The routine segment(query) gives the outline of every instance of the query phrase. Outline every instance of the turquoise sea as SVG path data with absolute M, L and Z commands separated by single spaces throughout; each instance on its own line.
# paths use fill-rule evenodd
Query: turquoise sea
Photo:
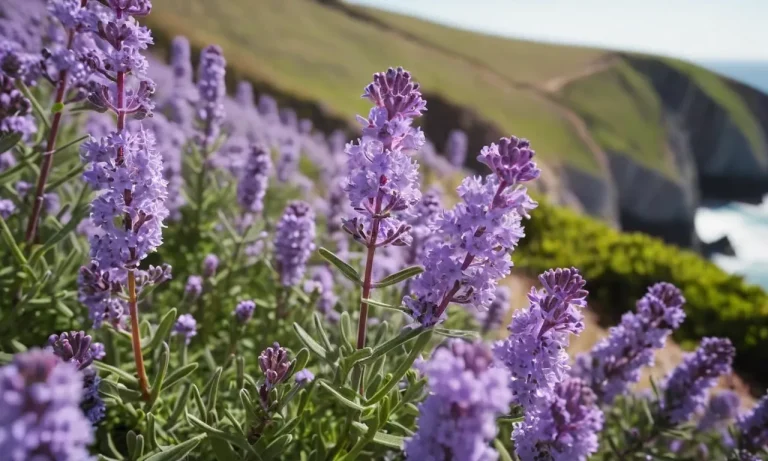
M 728 272 L 743 274 L 749 281 L 768 289 L 768 195 L 759 206 L 735 203 L 720 207 L 699 209 L 696 216 L 696 229 L 699 236 L 704 242 L 713 241 L 727 234 L 736 253 L 736 257 L 714 256 L 713 261 Z M 729 62 L 721 61 L 700 63 L 705 67 L 768 93 L 768 62 Z

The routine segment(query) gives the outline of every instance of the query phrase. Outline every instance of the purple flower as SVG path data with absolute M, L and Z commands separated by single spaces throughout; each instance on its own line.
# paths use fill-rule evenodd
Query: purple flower
M 502 183 L 513 184 L 530 181 L 539 177 L 540 172 L 535 163 L 531 161 L 534 155 L 534 151 L 530 149 L 530 144 L 528 140 L 517 138 L 513 136 L 509 138 L 502 138 L 498 145 L 492 144 L 482 149 L 478 159 L 481 163 L 486 164 L 497 176 Z
M 30 101 L 24 97 L 16 87 L 12 78 L 0 74 L 0 136 L 15 132 L 22 134 L 22 139 L 27 140 L 37 131 L 35 120 L 32 114 L 32 107 Z
M 173 82 L 171 90 L 175 96 L 187 101 L 196 101 L 198 96 L 193 84 L 193 72 L 191 60 L 191 49 L 190 44 L 187 38 L 183 36 L 175 36 L 171 42 L 170 55 L 170 65 L 173 75 Z
M 740 434 L 740 440 L 745 450 L 755 453 L 768 446 L 768 395 L 764 395 L 750 412 L 739 418 L 737 422 L 737 428 Z
M 288 136 L 281 140 L 279 144 L 279 155 L 276 167 L 276 175 L 279 182 L 288 182 L 297 174 L 300 157 L 300 145 L 297 139 L 293 136 Z
M 310 383 L 314 380 L 315 376 L 309 369 L 303 369 L 295 373 L 295 381 L 297 385 L 304 386 Z
M 544 288 L 543 290 L 532 289 L 528 296 L 530 304 L 527 308 L 516 312 L 508 328 L 510 335 L 506 340 L 497 342 L 493 349 L 496 357 L 505 364 L 511 373 L 510 387 L 515 397 L 514 402 L 523 406 L 526 411 L 532 411 L 554 391 L 556 385 L 566 379 L 569 368 L 567 350 L 570 334 L 578 335 L 584 328 L 584 321 L 581 309 L 586 306 L 587 291 L 583 289 L 585 282 L 576 268 L 550 270 L 540 275 L 539 279 Z
M 463 167 L 464 163 L 465 163 L 468 149 L 468 139 L 466 133 L 461 130 L 452 130 L 449 134 L 445 150 L 448 158 L 452 165 L 458 167 Z
M 479 177 L 467 177 L 457 190 L 461 200 L 453 209 L 444 211 L 438 218 L 432 230 L 436 237 L 428 244 L 423 261 L 424 272 L 413 280 L 411 294 L 403 300 L 414 319 L 423 325 L 428 326 L 443 321 L 446 308 L 450 302 L 465 304 L 478 310 L 485 310 L 494 299 L 497 281 L 509 274 L 512 265 L 510 253 L 524 235 L 522 221 L 537 204 L 528 197 L 526 189 L 492 174 L 483 179 Z M 537 174 L 513 177 L 522 181 L 534 177 L 539 173 L 534 162 L 524 168 Z M 507 145 L 510 141 L 503 138 L 500 144 Z
M 66 362 L 72 362 L 77 366 L 78 370 L 82 370 L 90 366 L 94 359 L 93 352 L 91 347 L 92 339 L 90 335 L 86 335 L 83 331 L 74 331 L 70 332 L 64 332 L 59 335 L 54 334 L 49 337 L 48 344 L 56 355 Z
M 115 269 L 101 270 L 97 262 L 93 262 L 89 266 L 81 267 L 78 276 L 78 298 L 80 302 L 89 308 L 89 317 L 93 322 L 93 328 L 100 328 L 105 321 L 119 329 L 123 326 L 128 311 L 127 302 L 118 296 L 112 296 L 121 293 L 127 272 Z
M 202 294 L 203 288 L 203 278 L 198 275 L 190 275 L 187 280 L 185 287 L 185 295 L 194 300 L 198 298 Z
M 515 450 L 522 461 L 549 460 L 556 461 L 583 461 L 598 450 L 598 433 L 602 430 L 604 417 L 597 404 L 597 398 L 588 385 L 575 378 L 569 378 L 555 386 L 553 393 L 539 411 L 526 412 L 525 420 L 515 425 L 512 437 L 515 442 Z
M 404 263 L 409 266 L 417 264 L 421 259 L 429 241 L 435 237 L 433 230 L 435 223 L 443 209 L 441 203 L 441 193 L 439 189 L 433 187 L 421 197 L 421 200 L 413 207 L 414 215 L 407 220 L 411 227 L 410 233 L 412 238 L 411 244 L 407 248 L 407 250 Z
M 672 424 L 677 424 L 687 421 L 695 411 L 704 405 L 707 391 L 715 385 L 716 381 L 721 375 L 730 373 L 735 350 L 729 339 L 723 338 L 703 338 L 698 349 L 694 353 L 688 354 L 682 363 L 672 371 L 663 384 L 663 398 L 660 403 L 663 416 Z
M 99 343 L 92 343 L 92 338 L 82 331 L 65 332 L 60 335 L 51 335 L 49 339 L 49 346 L 54 353 L 65 362 L 74 364 L 83 374 L 83 382 L 84 390 L 81 405 L 88 419 L 94 424 L 98 423 L 105 416 L 106 406 L 98 392 L 100 381 L 96 371 L 91 365 L 99 352 L 97 345 L 101 346 L 101 357 L 103 357 L 103 345 Z
M 293 201 L 286 207 L 281 218 L 276 227 L 275 246 L 275 254 L 276 266 L 280 276 L 280 282 L 284 287 L 292 286 L 298 283 L 304 275 L 306 264 L 315 248 L 315 221 L 315 214 L 306 202 Z
M 103 343 L 99 342 L 92 342 L 90 350 L 94 360 L 102 360 L 106 355 L 105 347 Z
M 0 173 L 16 165 L 17 163 L 16 159 L 11 151 L 7 151 L 0 154 Z
M 639 381 L 641 368 L 652 365 L 654 360 L 654 351 L 662 347 L 670 333 L 679 327 L 686 316 L 682 308 L 685 301 L 679 289 L 668 283 L 659 283 L 650 287 L 647 294 L 638 302 L 635 313 L 629 312 L 624 314 L 619 325 L 611 328 L 609 337 L 600 340 L 589 353 L 579 355 L 572 374 L 589 384 L 601 403 L 610 404 L 616 396 L 623 394 L 630 385 Z
M 378 247 L 388 245 L 402 246 L 410 244 L 409 225 L 401 219 L 409 215 L 409 209 L 421 199 L 418 181 L 418 165 L 411 159 L 409 152 L 418 151 L 425 139 L 422 132 L 411 127 L 412 120 L 426 110 L 426 103 L 421 97 L 418 84 L 412 83 L 410 74 L 401 68 L 395 69 L 390 68 L 387 72 L 374 74 L 373 82 L 367 86 L 363 96 L 375 104 L 367 119 L 358 117 L 363 125 L 363 137 L 355 143 L 349 143 L 345 150 L 348 156 L 348 175 L 343 186 L 357 215 L 343 221 L 343 229 L 368 247 Z
M 413 460 L 447 461 L 452 460 L 489 461 L 498 459 L 498 453 L 488 445 L 497 435 L 496 418 L 509 412 L 512 395 L 507 385 L 509 378 L 508 372 L 502 367 L 493 367 L 493 354 L 482 342 L 469 343 L 454 339 L 435 351 L 430 360 L 419 365 L 420 371 L 427 377 L 430 394 L 419 406 L 418 430 L 405 444 L 406 459 Z
M 199 101 L 197 109 L 198 117 L 202 125 L 202 131 L 200 141 L 204 150 L 210 148 L 219 136 L 222 123 L 225 117 L 224 108 L 222 102 L 226 94 L 225 80 L 226 64 L 221 48 L 215 45 L 210 45 L 201 52 L 197 83 L 199 95 Z
M 726 390 L 710 397 L 707 407 L 697 426 L 698 430 L 709 430 L 715 428 L 722 428 L 737 416 L 739 411 L 740 401 L 738 394 L 730 390 Z
M 16 212 L 16 205 L 9 199 L 0 199 L 0 215 L 3 219 L 7 219 Z
M 7 460 L 51 459 L 73 461 L 93 459 L 86 448 L 94 441 L 92 426 L 79 407 L 83 395 L 83 376 L 73 364 L 63 362 L 51 352 L 35 349 L 16 355 L 11 363 L 0 369 L 0 451 Z
M 251 145 L 246 164 L 239 179 L 237 190 L 237 197 L 238 203 L 244 211 L 254 213 L 260 213 L 263 209 L 263 205 L 264 199 L 268 185 L 268 177 L 272 168 L 272 164 L 268 148 L 261 143 Z
M 238 323 L 243 324 L 247 323 L 252 317 L 255 310 L 256 305 L 254 301 L 250 300 L 239 301 L 234 311 L 234 315 Z
M 249 108 L 253 108 L 255 99 L 254 98 L 253 87 L 250 82 L 245 81 L 241 81 L 237 83 L 235 95 L 235 99 L 242 107 Z
M 203 277 L 208 278 L 213 277 L 216 273 L 219 263 L 218 257 L 214 254 L 208 254 L 203 261 Z
M 272 347 L 268 347 L 260 354 L 258 358 L 260 369 L 265 375 L 265 383 L 270 390 L 275 386 L 285 380 L 288 371 L 292 363 L 288 359 L 288 354 L 285 348 L 280 347 L 279 343 L 275 342 Z
M 172 329 L 172 335 L 178 335 L 183 336 L 186 344 L 190 344 L 191 338 L 197 334 L 197 325 L 196 321 L 192 315 L 188 314 L 181 314 L 178 318 Z
M 511 295 L 510 291 L 508 287 L 499 285 L 496 288 L 494 301 L 493 300 L 486 311 L 473 311 L 478 322 L 481 326 L 481 330 L 484 334 L 499 328 L 506 317 L 510 307 Z

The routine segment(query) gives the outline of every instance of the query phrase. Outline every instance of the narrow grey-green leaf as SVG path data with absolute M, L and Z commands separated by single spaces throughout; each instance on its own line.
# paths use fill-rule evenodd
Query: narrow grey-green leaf
M 292 435 L 288 434 L 281 435 L 283 436 L 278 437 L 269 444 L 261 455 L 262 459 L 266 460 L 275 459 L 282 459 L 285 450 L 292 440 Z
M 121 380 L 133 386 L 138 386 L 138 380 L 133 376 L 127 372 L 123 370 L 104 363 L 99 361 L 94 361 L 93 364 L 97 369 L 105 373 L 109 373 L 115 375 Z
M 343 275 L 360 286 L 362 286 L 362 281 L 359 273 L 355 269 L 332 252 L 323 247 L 322 246 L 319 250 L 320 255 L 327 261 L 340 270 Z
M 393 274 L 387 276 L 372 285 L 373 288 L 381 288 L 390 286 L 399 283 L 415 276 L 423 272 L 424 268 L 420 266 L 410 266 L 399 271 Z
M 392 373 L 392 377 L 381 386 L 377 391 L 366 403 L 368 406 L 374 404 L 386 396 L 389 392 L 402 378 L 411 367 L 416 359 L 427 344 L 431 337 L 431 330 L 428 330 L 425 334 L 420 335 L 409 355 L 402 361 L 396 370 Z
M 164 387 L 167 389 L 176 384 L 185 378 L 192 373 L 198 368 L 198 364 L 195 362 L 186 365 L 171 372 L 167 377 L 165 381 Z
M 13 132 L 0 137 L 0 153 L 4 153 L 8 151 L 21 141 L 22 137 L 22 133 L 18 132 Z
M 141 349 L 146 352 L 155 350 L 160 344 L 164 342 L 176 319 L 176 315 L 177 311 L 176 308 L 171 308 L 161 319 L 150 341 L 142 345 Z
M 482 336 L 477 332 L 465 330 L 450 329 L 440 328 L 435 328 L 435 333 L 444 336 L 452 338 L 471 339 L 478 339 Z
M 345 406 L 354 410 L 361 411 L 365 408 L 357 403 L 345 397 L 337 390 L 330 384 L 323 381 L 319 381 L 320 385 L 326 390 L 340 403 Z
M 327 351 L 308 334 L 298 323 L 294 323 L 293 327 L 297 335 L 303 344 L 311 351 L 326 361 Z
M 372 355 L 363 361 L 365 363 L 371 363 L 380 357 L 388 353 L 398 347 L 416 338 L 426 331 L 424 328 L 416 328 L 401 331 L 399 335 L 374 348 Z
M 197 447 L 197 445 L 207 436 L 204 434 L 200 434 L 177 445 L 169 447 L 163 451 L 152 455 L 143 459 L 142 461 L 179 461 L 183 459 Z
M 250 445 L 245 437 L 241 434 L 233 434 L 213 427 L 201 420 L 190 414 L 186 415 L 192 425 L 196 426 L 205 432 L 209 436 L 219 438 L 235 445 L 250 453 L 254 453 L 254 449 Z

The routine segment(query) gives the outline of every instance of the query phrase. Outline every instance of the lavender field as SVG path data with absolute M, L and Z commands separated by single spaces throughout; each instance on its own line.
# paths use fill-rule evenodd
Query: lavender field
M 768 396 L 764 395 L 768 299 L 763 291 L 721 271 L 696 255 L 641 234 L 624 234 L 554 205 L 541 183 L 554 173 L 536 157 L 537 140 L 507 134 L 476 150 L 458 122 L 432 143 L 422 127 L 431 107 L 429 83 L 393 62 L 372 75 L 360 71 L 345 92 L 348 106 L 366 105 L 356 124 L 325 131 L 246 79 L 231 85 L 233 66 L 223 48 L 212 42 L 199 51 L 182 35 L 171 37 L 166 48 L 153 41 L 151 0 L 4 0 L 0 14 L 0 461 L 351 460 L 475 461 L 670 460 L 763 461 L 768 455 Z M 681 362 L 660 376 L 644 375 L 673 337 L 688 350 Z M 575 351 L 570 345 L 596 328 L 595 314 L 614 325 L 590 347 Z M 738 373 L 747 384 L 738 393 L 721 385 Z M 531 291 L 512 290 L 522 281 Z

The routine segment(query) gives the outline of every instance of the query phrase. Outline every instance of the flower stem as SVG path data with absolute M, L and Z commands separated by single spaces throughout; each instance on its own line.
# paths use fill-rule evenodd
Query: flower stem
M 56 143 L 63 110 L 58 110 L 53 116 L 48 137 L 45 151 L 42 155 L 42 162 L 36 186 L 35 195 L 32 212 L 29 218 L 25 235 L 25 240 L 29 245 L 34 241 L 43 204 L 45 188 L 52 166 L 53 156 L 56 149 Z M 60 106 L 64 99 L 67 87 L 68 70 L 60 70 L 56 93 L 54 102 L 54 106 Z M 68 50 L 72 48 L 75 35 L 75 30 L 71 29 L 68 34 L 67 47 Z M 80 3 L 84 6 L 88 0 L 84 0 Z
M 136 366 L 140 389 L 144 400 L 148 401 L 150 397 L 149 387 L 145 369 L 141 347 L 140 331 L 136 293 L 135 274 L 134 270 L 129 270 L 128 275 L 129 310 L 131 321 L 131 330 L 133 353 Z
M 369 299 L 372 283 L 372 271 L 378 234 L 381 218 L 377 216 L 381 210 L 381 194 L 376 198 L 375 210 L 372 225 L 370 241 L 367 244 L 367 256 L 362 291 L 362 298 L 360 306 L 360 312 L 358 325 L 357 348 L 361 349 L 365 347 L 367 330 L 368 308 L 368 303 L 364 300 Z

